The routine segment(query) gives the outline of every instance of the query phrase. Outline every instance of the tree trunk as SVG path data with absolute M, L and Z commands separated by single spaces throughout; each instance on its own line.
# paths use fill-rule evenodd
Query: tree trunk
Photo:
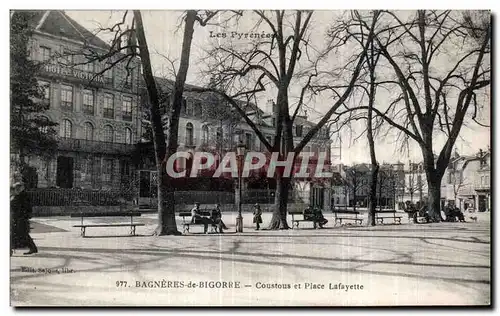
M 290 228 L 287 222 L 286 215 L 287 217 L 287 205 L 288 201 L 289 189 L 291 183 L 291 179 L 288 177 L 279 177 L 275 180 L 277 181 L 276 188 L 274 208 L 272 218 L 270 223 L 268 229 L 273 230 L 284 229 L 288 229 Z
M 369 226 L 375 226 L 376 224 L 375 217 L 376 199 L 376 195 L 377 181 L 379 169 L 379 165 L 375 163 L 374 165 L 372 162 L 372 169 L 370 183 L 369 199 L 368 210 L 368 220 L 367 222 Z
M 189 64 L 190 51 L 196 15 L 196 11 L 191 10 L 187 12 L 186 16 L 183 42 L 180 65 L 175 82 L 172 103 L 173 101 L 172 111 L 170 117 L 170 131 L 168 139 L 168 150 L 165 144 L 165 137 L 161 120 L 161 115 L 159 111 L 159 98 L 155 80 L 152 71 L 151 63 L 141 15 L 140 11 L 134 9 L 134 18 L 138 24 L 136 29 L 140 55 L 143 68 L 143 75 L 147 88 L 151 106 L 150 108 L 153 133 L 153 139 L 158 176 L 158 214 L 159 224 L 153 235 L 165 235 L 172 234 L 176 235 L 180 234 L 177 229 L 175 218 L 175 203 L 173 195 L 173 189 L 169 178 L 166 174 L 165 165 L 165 160 L 177 151 L 178 143 L 178 124 L 182 102 L 182 97 Z
M 438 222 L 442 220 L 441 213 L 441 207 L 440 203 L 441 197 L 440 186 L 441 182 L 439 178 L 435 178 L 428 181 L 428 194 L 429 198 L 428 205 L 428 213 L 432 221 Z
M 158 179 L 160 182 L 158 186 L 158 225 L 153 235 L 161 236 L 162 235 L 182 235 L 177 229 L 177 225 L 175 219 L 174 211 L 175 203 L 173 187 L 169 183 L 170 181 L 167 176 L 165 168 L 161 167 L 157 168 L 158 174 L 162 175 Z M 165 179 L 162 182 L 161 179 Z

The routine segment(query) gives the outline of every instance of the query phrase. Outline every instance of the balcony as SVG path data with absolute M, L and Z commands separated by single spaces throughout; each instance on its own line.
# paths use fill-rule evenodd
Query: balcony
M 132 121 L 132 114 L 130 113 L 125 113 L 123 114 L 122 115 L 122 120 L 125 121 Z
M 104 108 L 103 111 L 103 117 L 105 118 L 114 119 L 114 110 L 111 108 Z
M 94 115 L 94 106 L 92 105 L 83 105 L 83 113 L 89 115 Z
M 135 144 L 131 144 L 117 143 L 97 141 L 81 139 L 65 138 L 60 138 L 58 144 L 58 150 L 83 152 L 92 153 L 115 154 L 122 154 L 127 155 L 132 153 L 135 149 Z

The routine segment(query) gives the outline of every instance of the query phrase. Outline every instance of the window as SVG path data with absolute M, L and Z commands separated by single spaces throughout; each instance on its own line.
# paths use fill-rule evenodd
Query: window
M 186 114 L 187 110 L 187 102 L 185 98 L 182 99 L 181 114 Z
M 61 108 L 64 110 L 70 110 L 70 112 L 73 108 L 73 87 L 71 86 L 65 85 L 61 85 Z
M 49 123 L 49 119 L 47 117 L 43 116 L 39 117 L 40 121 L 40 125 L 39 130 L 42 134 L 47 134 L 48 132 L 48 128 L 47 124 Z
M 72 136 L 72 124 L 69 120 L 65 119 L 64 119 L 61 124 L 60 127 L 60 136 L 64 138 L 71 138 Z
M 94 73 L 94 63 L 92 62 L 85 62 L 82 66 L 82 70 L 89 73 Z
M 247 150 L 249 150 L 253 149 L 253 142 L 252 135 L 250 133 L 246 133 L 245 136 L 245 145 Z
M 104 97 L 103 116 L 103 117 L 107 118 L 114 119 L 114 95 L 110 94 L 105 94 Z
M 186 126 L 186 146 L 190 146 L 194 145 L 193 132 L 193 126 L 192 124 L 188 122 Z
M 91 159 L 84 159 L 82 160 L 81 173 L 81 181 L 91 181 L 92 174 L 93 168 L 93 160 Z
M 51 49 L 47 47 L 41 46 L 40 49 L 41 60 L 44 62 L 46 62 L 50 61 L 51 57 Z
M 110 69 L 106 70 L 103 74 L 105 83 L 113 83 L 113 68 L 111 63 L 108 62 L 104 65 L 104 69 L 108 68 Z M 112 68 L 109 68 L 110 67 Z
M 203 143 L 206 144 L 209 142 L 209 132 L 208 127 L 209 126 L 205 125 L 202 127 Z
M 274 118 L 272 118 L 272 126 L 275 127 L 276 125 L 276 119 Z
M 125 143 L 128 144 L 132 144 L 133 142 L 132 136 L 132 132 L 130 128 L 125 128 Z
M 74 64 L 74 60 L 73 58 L 74 56 L 72 52 L 67 50 L 64 50 L 62 55 L 60 59 L 60 63 L 64 65 L 70 66 Z
M 194 105 L 194 116 L 199 117 L 203 116 L 202 115 L 202 108 L 201 103 L 200 101 L 196 101 Z
M 103 175 L 103 180 L 104 182 L 108 182 L 112 181 L 113 167 L 114 164 L 112 163 L 115 162 L 111 159 L 104 159 L 103 162 L 103 171 L 102 169 Z
M 87 114 L 93 115 L 94 113 L 94 91 L 92 90 L 83 90 L 83 112 Z
M 43 100 L 51 101 L 50 100 L 50 83 L 45 81 L 41 81 L 40 80 L 39 85 L 42 91 L 42 96 Z
M 301 125 L 297 125 L 295 129 L 296 129 L 296 135 L 297 137 L 301 137 L 303 132 L 303 126 Z
M 84 125 L 85 137 L 86 140 L 93 140 L 93 131 L 94 129 L 92 124 L 88 122 L 87 121 Z
M 128 161 L 123 160 L 121 161 L 120 162 L 120 173 L 122 177 L 122 181 L 127 179 L 126 178 L 126 177 L 131 175 L 131 173 L 130 162 Z
M 123 97 L 122 104 L 122 119 L 126 121 L 132 121 L 132 98 L 130 97 Z
M 114 137 L 114 133 L 113 128 L 109 125 L 105 125 L 103 129 L 103 141 L 106 142 L 113 142 Z
M 221 144 L 223 139 L 223 131 L 221 127 L 218 127 L 216 133 L 216 138 L 217 144 Z
M 193 116 L 194 112 L 193 110 L 193 106 L 192 102 L 186 102 L 186 115 L 189 116 Z
M 125 72 L 125 76 L 126 76 L 125 80 L 125 84 L 127 87 L 131 87 L 132 85 L 134 73 L 133 69 L 126 69 Z

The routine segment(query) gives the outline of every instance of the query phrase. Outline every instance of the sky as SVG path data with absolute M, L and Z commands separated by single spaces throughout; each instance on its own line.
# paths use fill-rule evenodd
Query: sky
M 168 77 L 172 78 L 171 63 L 165 56 L 178 65 L 183 35 L 181 11 L 152 10 L 143 12 L 143 19 L 155 75 Z M 368 144 L 365 136 L 356 138 L 357 134 L 363 129 L 365 122 L 359 121 L 353 127 L 354 133 L 344 129 L 338 134 L 333 136 L 335 144 L 332 153 L 337 156 L 336 162 L 347 164 L 369 162 Z M 199 26 L 195 28 L 187 83 L 200 85 L 205 82 L 206 76 L 202 71 L 205 65 L 206 49 L 218 42 L 229 39 L 210 37 L 210 32 L 215 33 L 225 31 L 216 26 L 209 25 L 203 28 Z M 376 139 L 376 150 L 377 158 L 380 162 L 413 161 L 422 161 L 421 150 L 415 142 L 410 141 L 409 148 L 405 153 L 401 153 L 396 142 L 396 132 L 389 132 Z M 462 154 L 472 154 L 490 145 L 490 128 L 486 128 L 467 121 L 468 125 L 463 127 L 460 136 L 456 144 L 457 151 Z M 122 17 L 123 12 L 117 11 L 65 11 L 70 16 L 91 31 L 97 30 L 99 25 L 108 26 L 112 25 Z M 311 42 L 320 45 L 324 41 L 326 31 L 332 20 L 339 15 L 341 11 L 328 11 L 324 10 L 314 12 L 312 22 Z M 313 104 L 308 105 L 313 109 L 308 111 L 308 118 L 313 121 L 317 121 L 328 110 L 332 103 L 329 98 L 316 98 Z M 230 31 L 247 32 L 251 29 L 252 22 L 244 14 L 238 27 L 231 28 Z M 489 104 L 484 104 L 484 110 L 480 113 L 483 122 L 489 125 Z M 272 90 L 259 99 L 259 106 L 265 110 L 265 99 L 274 98 Z M 342 56 L 328 59 L 328 65 L 338 63 L 347 56 Z M 438 137 L 435 147 L 440 149 L 445 139 Z M 270 31 L 262 26 L 257 31 Z M 101 38 L 108 39 L 104 34 L 100 34 Z M 297 90 L 296 86 L 290 88 Z

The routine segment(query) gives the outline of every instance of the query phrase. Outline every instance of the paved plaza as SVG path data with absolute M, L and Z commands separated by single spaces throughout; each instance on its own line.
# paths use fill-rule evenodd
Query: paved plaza
M 214 306 L 223 305 L 251 306 L 260 305 L 354 306 L 363 305 L 481 305 L 490 303 L 490 257 L 490 213 L 478 213 L 478 222 L 455 223 L 445 223 L 418 225 L 406 223 L 405 218 L 402 225 L 386 225 L 373 227 L 333 226 L 331 216 L 325 229 L 314 230 L 311 223 L 304 223 L 302 229 L 275 231 L 254 231 L 250 214 L 244 214 L 244 234 L 233 233 L 236 214 L 225 213 L 224 219 L 229 228 L 226 234 L 202 234 L 202 227 L 192 227 L 192 235 L 152 237 L 157 214 L 146 214 L 136 220 L 147 225 L 137 228 L 138 237 L 128 237 L 128 228 L 88 228 L 88 238 L 80 237 L 78 228 L 72 228 L 80 219 L 65 217 L 37 218 L 33 220 L 33 237 L 39 248 L 39 254 L 23 257 L 23 250 L 17 250 L 11 260 L 11 305 L 138 305 Z M 264 216 L 264 226 L 271 219 L 267 212 Z M 108 220 L 95 218 L 88 220 L 98 223 Z

